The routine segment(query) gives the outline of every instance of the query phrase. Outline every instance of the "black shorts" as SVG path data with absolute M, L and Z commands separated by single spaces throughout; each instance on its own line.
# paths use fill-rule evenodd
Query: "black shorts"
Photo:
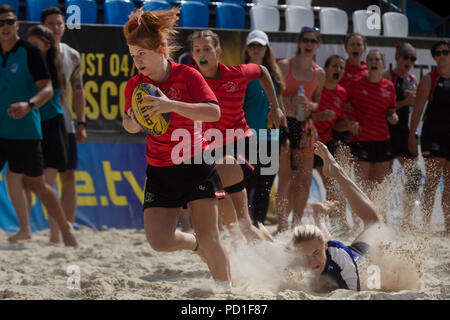
M 392 148 L 390 139 L 385 141 L 367 141 L 351 142 L 350 147 L 351 153 L 360 161 L 364 161 L 374 163 L 389 161 L 393 159 Z
M 302 132 L 303 122 L 298 121 L 296 118 L 291 117 L 287 117 L 288 131 L 287 131 L 291 149 L 295 149 L 299 148 L 301 137 Z
M 416 157 L 409 150 L 408 146 L 408 142 L 409 132 L 399 132 L 393 131 L 391 130 L 390 134 L 391 138 L 392 152 L 393 158 L 401 157 L 406 158 L 412 159 Z
M 147 166 L 147 173 L 145 187 L 143 210 L 153 207 L 176 208 L 182 207 L 187 208 L 187 204 L 191 201 L 200 199 L 213 198 L 221 199 L 225 197 L 225 193 L 222 186 L 219 176 L 214 165 L 206 164 L 182 164 L 165 167 Z
M 332 128 L 332 133 L 333 139 L 336 143 L 339 142 L 344 145 L 349 146 L 350 146 L 350 132 L 348 131 L 337 131 L 333 129 Z
M 75 170 L 78 166 L 77 144 L 76 135 L 73 133 L 69 133 L 68 132 L 66 141 L 67 159 L 67 170 Z
M 42 145 L 43 152 L 44 158 L 44 168 L 52 168 L 56 169 L 60 172 L 66 171 L 67 165 L 67 154 L 66 145 L 67 133 L 65 127 L 63 116 L 59 114 L 55 117 L 51 119 L 47 120 L 41 122 L 43 138 Z
M 6 162 L 8 162 L 9 167 L 12 172 L 20 174 L 24 174 L 31 177 L 38 177 L 44 174 L 44 163 L 42 147 L 42 140 L 12 140 L 0 139 L 0 170 L 2 169 Z
M 421 153 L 424 158 L 444 158 L 448 161 L 450 161 L 450 137 L 448 134 L 436 135 L 438 134 L 431 135 L 423 134 L 421 137 Z
M 324 143 L 327 147 L 330 152 L 333 156 L 334 157 L 336 152 L 337 146 L 338 148 L 337 142 L 336 142 L 332 140 L 326 143 Z M 314 168 L 323 167 L 323 160 L 318 156 L 314 154 Z
M 233 149 L 228 145 L 216 149 L 211 152 L 214 157 L 219 154 L 219 150 L 222 156 L 229 155 L 233 157 L 237 160 L 241 167 L 243 171 L 244 176 L 244 180 L 251 178 L 254 174 L 258 167 L 258 147 L 256 137 L 252 137 L 256 143 L 252 145 L 248 136 L 247 138 L 236 141 L 232 143 Z M 240 144 L 243 147 L 239 147 Z
M 367 243 L 360 241 L 356 242 L 354 242 L 349 246 L 348 246 L 351 250 L 355 251 L 361 255 L 362 256 L 364 256 L 368 254 L 370 250 L 370 246 Z

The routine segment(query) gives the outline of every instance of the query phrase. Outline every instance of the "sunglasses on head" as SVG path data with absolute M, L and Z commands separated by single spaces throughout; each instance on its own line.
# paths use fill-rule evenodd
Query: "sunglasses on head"
M 401 55 L 404 60 L 408 60 L 408 59 L 413 62 L 415 62 L 417 59 L 417 57 L 412 55 L 404 54 L 402 55 Z
M 448 55 L 450 52 L 450 50 L 437 50 L 434 52 L 434 56 L 438 56 L 437 57 L 441 56 L 442 53 L 444 56 L 448 56 Z
M 3 19 L 5 20 L 0 20 L 0 27 L 2 27 L 6 24 L 9 24 L 7 25 L 12 26 L 16 21 L 16 19 Z
M 320 33 L 320 29 L 315 27 L 311 27 L 313 28 L 307 26 L 303 26 L 305 27 L 302 27 L 301 31 L 313 31 L 319 33 Z
M 250 43 L 249 45 L 248 43 L 248 48 L 261 48 L 265 47 L 265 46 L 259 43 Z

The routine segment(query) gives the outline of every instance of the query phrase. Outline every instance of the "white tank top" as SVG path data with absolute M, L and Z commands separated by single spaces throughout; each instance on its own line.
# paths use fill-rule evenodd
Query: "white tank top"
M 74 68 L 74 64 L 72 59 L 72 55 L 80 61 L 80 56 L 78 52 L 66 44 L 64 43 L 60 43 L 60 52 L 62 60 L 65 77 L 67 92 L 70 85 L 70 81 Z M 70 133 L 75 133 L 75 127 L 71 112 L 69 108 L 69 102 L 67 97 L 65 97 L 62 107 L 63 107 L 65 124 L 67 132 Z

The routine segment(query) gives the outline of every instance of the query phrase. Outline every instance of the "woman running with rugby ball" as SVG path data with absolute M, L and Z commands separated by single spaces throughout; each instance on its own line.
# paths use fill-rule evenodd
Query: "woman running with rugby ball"
M 125 90 L 126 103 L 122 126 L 130 133 L 139 133 L 141 128 L 134 119 L 131 107 L 131 100 L 134 89 L 141 83 L 149 83 L 159 88 L 160 97 L 145 96 L 151 102 L 141 104 L 152 108 L 146 113 L 154 113 L 153 118 L 162 113 L 170 113 L 170 124 L 165 133 L 159 136 L 146 135 L 147 141 L 146 157 L 147 163 L 147 174 L 144 205 L 144 223 L 147 239 L 153 249 L 157 251 L 195 250 L 207 264 L 213 278 L 216 282 L 216 291 L 228 293 L 231 289 L 231 280 L 229 258 L 219 238 L 218 221 L 218 199 L 223 193 L 221 183 L 214 165 L 203 164 L 175 164 L 172 158 L 172 150 L 180 142 L 172 139 L 172 133 L 177 129 L 187 130 L 191 136 L 191 154 L 183 158 L 194 157 L 197 149 L 193 147 L 196 143 L 201 145 L 200 153 L 208 146 L 202 138 L 201 132 L 196 131 L 194 121 L 217 121 L 220 117 L 220 110 L 216 97 L 199 72 L 190 67 L 172 62 L 169 57 L 174 47 L 170 37 L 177 32 L 173 29 L 179 9 L 173 9 L 166 11 L 145 12 L 141 9 L 132 13 L 129 20 L 123 28 L 131 56 L 140 73 L 129 80 Z M 176 229 L 181 209 L 189 204 L 192 213 L 192 219 L 195 235 L 182 232 Z

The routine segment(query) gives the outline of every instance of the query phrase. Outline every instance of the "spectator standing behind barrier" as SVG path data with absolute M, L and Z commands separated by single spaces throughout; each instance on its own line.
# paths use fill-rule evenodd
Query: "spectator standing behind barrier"
M 335 129 L 339 132 L 345 131 L 349 131 L 357 134 L 359 130 L 358 122 L 343 118 L 345 104 L 348 102 L 348 95 L 346 89 L 338 84 L 344 74 L 345 62 L 343 58 L 338 55 L 331 55 L 326 61 L 324 67 L 326 74 L 326 78 L 320 101 L 318 110 L 312 114 L 313 120 L 318 132 L 319 141 L 326 145 L 331 154 L 335 156 L 336 150 L 338 146 L 332 135 L 332 130 Z M 334 224 L 340 224 L 342 231 L 348 231 L 350 228 L 347 221 L 346 212 L 346 203 L 338 187 L 327 177 L 323 175 L 323 162 L 319 156 L 314 155 L 314 167 L 320 174 L 326 190 L 327 200 L 334 200 L 338 202 L 330 214 Z
M 363 184 L 367 191 L 371 191 L 377 184 L 381 183 L 389 173 L 391 166 L 392 154 L 392 150 L 389 133 L 388 121 L 394 124 L 398 121 L 398 117 L 395 111 L 396 101 L 396 96 L 395 89 L 392 82 L 382 77 L 382 73 L 385 66 L 385 56 L 378 50 L 371 50 L 367 56 L 368 76 L 357 81 L 352 82 L 347 86 L 347 90 L 350 101 L 353 107 L 352 116 L 359 124 L 361 129 L 359 134 L 355 135 L 351 135 L 351 151 L 356 159 L 355 166 L 355 174 Z
M 61 200 L 66 217 L 71 223 L 74 223 L 76 214 L 77 204 L 77 199 L 75 170 L 78 165 L 77 143 L 84 143 L 87 137 L 86 128 L 86 103 L 81 70 L 81 61 L 80 54 L 75 50 L 61 41 L 65 31 L 64 13 L 58 8 L 54 7 L 50 7 L 41 12 L 41 23 L 52 31 L 54 35 L 57 47 L 59 48 L 62 59 L 66 82 L 66 88 L 72 87 L 72 103 L 76 116 L 77 121 L 75 125 L 72 116 L 72 112 L 69 107 L 69 102 L 67 98 L 63 102 L 63 109 L 66 129 L 68 133 L 67 144 L 67 170 L 60 173 L 60 177 L 62 186 L 61 195 Z M 50 217 L 50 236 L 52 242 L 59 242 L 59 232 L 57 224 Z
M 47 28 L 40 25 L 29 28 L 27 35 L 27 40 L 37 46 L 45 56 L 51 76 L 53 91 L 53 97 L 48 101 L 39 109 L 41 121 L 42 133 L 43 138 L 42 143 L 44 170 L 45 179 L 47 184 L 53 187 L 56 187 L 56 176 L 58 172 L 62 172 L 66 171 L 67 161 L 66 141 L 67 135 L 65 127 L 61 103 L 65 93 L 66 95 L 64 74 L 58 48 L 56 47 L 54 38 L 52 32 Z M 24 191 L 27 199 L 26 208 L 27 206 L 26 216 L 19 219 L 19 222 L 28 218 L 31 211 L 32 201 L 31 191 L 24 180 Z M 7 178 L 8 184 L 15 183 L 14 179 L 19 179 L 23 180 L 23 177 L 12 173 L 8 167 Z M 8 239 L 12 242 L 16 241 L 16 235 Z M 11 200 L 16 201 L 18 197 L 12 197 Z M 23 214 L 26 212 L 18 211 L 17 214 Z M 15 208 L 20 204 L 13 204 Z
M 28 219 L 27 202 L 24 196 L 22 177 L 44 205 L 49 215 L 55 218 L 61 230 L 64 243 L 68 246 L 76 246 L 77 242 L 74 236 L 71 225 L 66 219 L 60 202 L 54 189 L 46 184 L 43 173 L 42 135 L 39 108 L 52 98 L 53 92 L 50 74 L 45 60 L 38 48 L 26 41 L 20 39 L 18 35 L 19 24 L 14 9 L 7 5 L 0 5 L 0 41 L 2 52 L 0 59 L 0 91 L 2 95 L 0 102 L 0 169 L 8 162 L 11 172 L 18 176 L 13 179 L 16 183 L 8 184 L 9 193 L 16 210 L 19 219 L 26 219 L 18 224 L 26 230 L 19 230 L 19 235 L 15 239 L 24 239 L 31 235 Z
M 423 215 L 424 225 L 424 229 L 428 230 L 434 205 L 435 194 L 442 172 L 443 176 L 442 208 L 444 215 L 446 232 L 450 234 L 450 113 L 450 45 L 449 41 L 442 40 L 434 44 L 431 49 L 431 55 L 437 64 L 437 68 L 426 75 L 421 79 L 417 91 L 416 99 L 412 116 L 409 137 L 409 149 L 412 154 L 418 155 L 417 147 L 416 130 L 424 109 L 425 102 L 428 100 L 427 108 L 424 115 L 421 139 L 421 151 L 425 161 L 425 170 L 426 177 L 421 208 Z
M 344 44 L 345 51 L 347 52 L 348 58 L 346 61 L 344 74 L 339 83 L 339 85 L 345 88 L 350 82 L 359 80 L 368 75 L 368 72 L 366 63 L 363 59 L 363 55 L 367 48 L 366 38 L 361 33 L 350 33 L 345 37 Z M 339 132 L 333 129 L 333 139 L 348 146 L 350 142 L 350 132 Z M 349 102 L 345 107 L 345 116 L 351 111 L 351 105 Z M 344 155 L 347 159 L 351 154 L 340 148 L 339 152 L 344 152 Z
M 278 176 L 279 180 L 277 196 L 277 211 L 279 222 L 277 232 L 281 232 L 287 230 L 289 226 L 288 221 L 289 212 L 294 209 L 293 225 L 300 223 L 309 195 L 310 188 L 312 181 L 313 153 L 301 147 L 301 139 L 305 132 L 305 124 L 309 122 L 308 118 L 311 112 L 317 110 L 321 92 L 325 79 L 325 72 L 314 62 L 316 52 L 320 45 L 320 34 L 317 28 L 304 27 L 300 33 L 297 42 L 298 47 L 297 56 L 281 60 L 278 65 L 285 80 L 286 88 L 283 94 L 283 101 L 286 111 L 288 128 L 280 128 L 280 167 Z M 300 111 L 304 112 L 305 117 L 304 121 L 298 121 L 299 105 L 301 105 Z M 298 96 L 299 86 L 304 86 L 305 96 Z
M 255 80 L 259 80 L 270 102 L 270 109 L 267 122 L 277 127 L 282 123 L 284 115 L 279 106 L 272 80 L 269 72 L 266 67 L 254 63 L 237 65 L 233 67 L 222 64 L 218 61 L 222 51 L 219 36 L 210 30 L 196 31 L 189 37 L 190 41 L 191 54 L 196 64 L 195 68 L 199 70 L 217 97 L 221 110 L 221 117 L 219 121 L 213 122 L 207 122 L 203 123 L 205 131 L 215 128 L 223 139 L 219 142 L 216 137 L 210 144 L 210 148 L 214 150 L 215 154 L 223 157 L 223 162 L 221 158 L 216 158 L 216 167 L 225 190 L 227 194 L 226 198 L 219 202 L 219 213 L 230 231 L 235 231 L 234 225 L 239 226 L 240 230 L 249 242 L 262 239 L 260 232 L 252 223 L 249 212 L 245 182 L 253 176 L 255 169 L 251 154 L 257 155 L 250 140 L 253 135 L 245 119 L 245 114 L 243 108 L 243 102 L 248 82 Z M 245 146 L 245 150 L 240 150 L 239 145 Z M 231 132 L 233 136 L 227 137 L 227 132 Z M 228 150 L 234 145 L 233 151 Z M 212 140 L 210 136 L 207 140 Z
M 402 228 L 409 229 L 412 227 L 412 220 L 415 201 L 417 197 L 421 181 L 422 174 L 417 162 L 417 157 L 411 153 L 408 149 L 409 121 L 411 112 L 415 101 L 417 80 L 415 76 L 409 73 L 417 58 L 415 49 L 410 43 L 403 43 L 396 46 L 396 53 L 395 55 L 396 63 L 395 69 L 384 72 L 383 75 L 388 80 L 392 81 L 395 87 L 397 100 L 396 109 L 399 119 L 398 123 L 394 125 L 389 125 L 390 136 L 392 145 L 393 158 L 398 160 L 403 169 L 405 177 L 405 186 L 403 192 L 403 215 Z M 391 169 L 393 164 L 393 159 L 391 162 Z
M 269 39 L 266 33 L 260 30 L 254 30 L 248 34 L 245 47 L 242 54 L 242 59 L 243 63 L 254 63 L 265 66 L 268 70 L 271 76 L 278 98 L 279 103 L 283 102 L 281 96 L 285 88 L 285 83 L 275 59 L 273 51 L 269 44 Z M 270 109 L 270 104 L 265 92 L 259 80 L 253 80 L 248 85 L 244 101 L 245 118 L 250 128 L 255 129 L 258 136 L 261 130 L 265 130 L 267 139 L 266 143 L 267 149 L 270 155 L 271 142 L 270 129 L 267 126 L 267 120 Z M 255 227 L 259 221 L 264 224 L 266 217 L 270 199 L 270 193 L 276 174 L 270 175 L 265 175 L 261 174 L 261 167 L 267 166 L 259 162 L 253 176 L 247 181 L 246 185 L 249 201 L 249 207 L 252 219 Z M 260 135 L 257 144 L 264 143 Z M 279 139 L 278 135 L 279 129 L 273 139 Z
M 204 162 L 197 164 L 191 162 L 197 154 L 194 145 L 200 146 L 200 153 L 207 149 L 207 143 L 202 137 L 202 131 L 198 132 L 196 121 L 217 121 L 220 117 L 220 110 L 216 97 L 200 73 L 191 67 L 174 63 L 168 58 L 177 46 L 171 39 L 176 32 L 173 28 L 177 20 L 178 8 L 165 11 L 145 12 L 141 9 L 131 13 L 123 29 L 129 50 L 139 74 L 129 80 L 125 89 L 126 104 L 123 119 L 123 127 L 130 133 L 137 133 L 142 130 L 134 118 L 132 108 L 132 96 L 135 89 L 139 84 L 146 83 L 157 86 L 160 97 L 144 96 L 149 102 L 140 105 L 152 107 L 145 114 L 153 113 L 153 117 L 163 113 L 170 113 L 170 124 L 165 133 L 159 136 L 146 134 L 147 142 L 146 154 L 147 172 L 143 210 L 144 214 L 144 225 L 147 239 L 154 250 L 166 252 L 181 250 L 192 250 L 199 254 L 206 263 L 217 286 L 216 290 L 222 292 L 231 292 L 231 276 L 228 255 L 220 239 L 218 227 L 218 199 L 225 195 L 215 165 Z M 182 160 L 192 160 L 187 163 L 176 164 L 171 151 L 181 142 L 172 140 L 172 135 L 180 128 L 189 133 L 189 152 Z M 189 206 L 192 212 L 192 220 L 196 235 L 180 232 L 176 227 L 183 206 Z

